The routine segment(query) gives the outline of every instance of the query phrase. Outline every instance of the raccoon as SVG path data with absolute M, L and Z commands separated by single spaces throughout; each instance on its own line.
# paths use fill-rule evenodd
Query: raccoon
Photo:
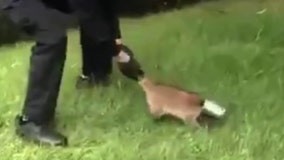
M 211 115 L 220 118 L 225 114 L 225 109 L 214 102 L 203 98 L 196 93 L 192 92 L 185 91 L 176 87 L 153 82 L 148 77 L 144 77 L 139 80 L 139 84 L 143 89 L 145 93 L 149 111 L 153 118 L 158 119 L 165 115 L 169 115 L 182 120 L 186 124 L 192 125 L 196 127 L 201 127 L 198 121 L 199 116 L 204 113 L 207 114 L 211 113 Z M 210 111 L 212 112 L 205 112 Z

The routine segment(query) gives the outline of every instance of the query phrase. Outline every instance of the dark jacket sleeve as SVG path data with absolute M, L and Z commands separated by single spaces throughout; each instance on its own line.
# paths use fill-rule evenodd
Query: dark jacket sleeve
M 113 20 L 114 34 L 115 38 L 122 38 L 121 34 L 119 21 L 119 17 L 117 15 L 115 16 L 114 16 Z
M 45 5 L 51 8 L 53 8 L 65 13 L 72 13 L 72 10 L 69 3 L 69 0 L 41 0 Z
M 39 0 L 48 7 L 53 8 L 65 13 L 72 13 L 72 10 L 69 3 L 69 0 Z M 17 3 L 16 1 L 12 0 L 0 0 L 0 8 L 3 9 L 7 9 L 13 5 L 13 3 Z
M 120 38 L 122 37 L 120 28 L 120 24 L 119 19 L 117 7 L 117 0 L 104 0 L 104 4 L 106 13 L 107 13 L 110 24 L 111 29 L 112 33 L 115 38 Z

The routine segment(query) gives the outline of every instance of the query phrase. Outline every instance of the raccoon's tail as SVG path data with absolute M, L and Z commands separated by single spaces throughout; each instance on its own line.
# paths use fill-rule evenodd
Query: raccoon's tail
M 208 114 L 206 115 L 212 116 L 216 118 L 221 118 L 225 115 L 226 111 L 226 109 L 225 108 L 210 100 L 206 99 L 205 98 L 203 105 L 202 104 L 203 113 Z

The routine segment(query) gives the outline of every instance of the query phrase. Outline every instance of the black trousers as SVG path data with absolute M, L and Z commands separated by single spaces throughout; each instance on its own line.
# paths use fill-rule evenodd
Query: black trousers
M 95 40 L 89 32 L 92 32 L 92 28 L 85 27 L 89 25 L 92 26 L 92 21 L 87 21 L 85 22 L 80 22 L 80 40 L 82 52 L 82 73 L 87 76 L 93 75 L 94 76 L 99 78 L 99 77 L 108 75 L 112 73 L 112 58 L 117 52 L 116 48 L 115 41 L 114 39 L 107 39 L 99 41 Z
M 66 29 L 66 25 L 65 21 L 66 15 L 54 9 L 48 8 L 39 0 L 19 0 L 15 1 L 12 1 L 5 6 L 4 10 L 15 24 L 23 31 L 31 36 L 35 39 L 35 43 L 31 50 L 30 65 L 28 76 L 28 81 L 26 95 L 22 112 L 31 120 L 37 123 L 43 123 L 48 122 L 53 118 L 60 89 L 61 82 L 66 56 L 66 48 L 67 42 Z
M 115 44 L 115 34 L 118 29 L 115 24 L 113 18 L 110 14 L 108 10 L 107 5 L 103 3 L 105 1 L 99 0 L 85 1 L 71 0 L 73 7 L 75 11 L 75 15 L 78 17 L 80 29 L 80 39 L 82 51 L 82 73 L 85 75 L 103 76 L 111 74 L 112 70 L 112 57 L 118 53 L 117 48 Z

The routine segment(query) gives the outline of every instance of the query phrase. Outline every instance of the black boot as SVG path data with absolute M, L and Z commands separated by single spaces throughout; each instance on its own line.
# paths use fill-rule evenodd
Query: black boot
M 35 123 L 26 119 L 22 116 L 16 116 L 15 123 L 16 121 L 16 134 L 22 138 L 26 140 L 34 142 L 38 144 L 41 144 L 55 146 L 67 146 L 68 142 L 66 137 L 60 133 L 56 132 L 56 131 L 51 129 L 48 125 L 38 125 Z

